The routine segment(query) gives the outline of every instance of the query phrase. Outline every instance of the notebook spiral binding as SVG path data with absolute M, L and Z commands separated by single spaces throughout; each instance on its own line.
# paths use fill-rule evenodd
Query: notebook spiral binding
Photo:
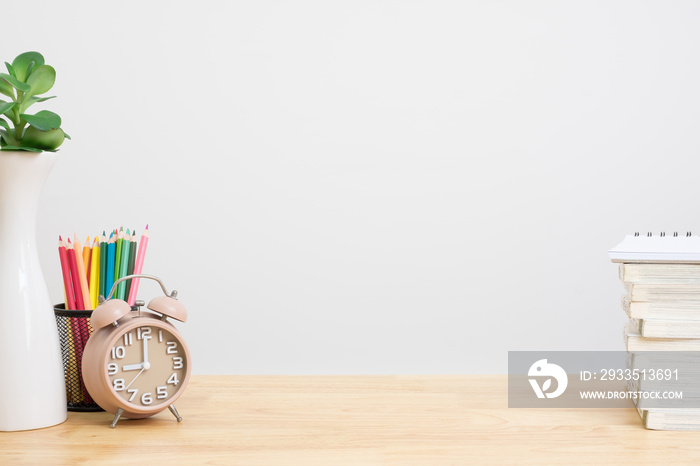
M 692 232 L 688 231 L 685 236 L 688 237 L 692 237 Z M 665 237 L 667 233 L 663 232 L 660 232 L 659 235 L 661 237 Z M 648 237 L 652 237 L 653 233 L 651 232 L 647 232 L 646 236 Z M 640 233 L 635 231 L 634 236 L 639 238 L 640 234 Z M 677 237 L 679 236 L 678 232 L 673 232 L 673 237 Z

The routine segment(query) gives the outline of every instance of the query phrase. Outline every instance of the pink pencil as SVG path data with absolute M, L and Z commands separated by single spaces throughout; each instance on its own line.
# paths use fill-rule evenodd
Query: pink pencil
M 139 274 L 142 272 L 143 264 L 149 237 L 148 234 L 148 226 L 147 224 L 141 237 L 137 255 L 134 267 L 134 270 L 133 274 Z M 131 280 L 131 286 L 128 299 L 127 301 L 130 306 L 133 306 L 135 302 L 140 279 L 136 278 Z

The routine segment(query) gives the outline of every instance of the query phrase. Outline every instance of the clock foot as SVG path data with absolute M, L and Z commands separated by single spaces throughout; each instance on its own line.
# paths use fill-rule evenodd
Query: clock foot
M 115 428 L 118 421 L 124 411 L 123 409 L 119 408 L 116 413 L 114 418 L 111 424 L 110 425 L 111 428 Z
M 182 420 L 182 418 L 177 411 L 174 405 L 172 403 L 170 406 L 169 404 L 169 409 L 173 415 L 174 415 L 177 420 L 177 422 L 181 422 Z

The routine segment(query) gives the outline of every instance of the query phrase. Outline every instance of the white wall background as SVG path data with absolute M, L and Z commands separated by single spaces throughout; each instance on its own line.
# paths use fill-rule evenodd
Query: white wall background
M 508 350 L 622 350 L 621 286 L 606 251 L 630 232 L 699 229 L 700 7 L 696 2 L 610 1 L 383 1 L 201 2 L 23 2 L 21 18 L 2 17 L 0 58 L 9 61 L 25 50 L 40 50 L 59 73 L 53 93 L 59 97 L 42 106 L 60 113 L 71 136 L 46 186 L 39 214 L 39 249 L 53 299 L 63 301 L 56 238 L 76 231 L 80 238 L 119 226 L 152 231 L 145 271 L 162 277 L 188 307 L 191 319 L 180 327 L 192 346 L 195 373 L 505 373 Z M 159 288 L 143 284 L 141 298 L 157 296 Z

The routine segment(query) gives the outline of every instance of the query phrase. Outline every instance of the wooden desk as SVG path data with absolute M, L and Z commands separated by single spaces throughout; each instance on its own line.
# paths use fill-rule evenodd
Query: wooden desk
M 361 465 L 394 464 L 455 465 L 492 463 L 535 464 L 596 463 L 600 464 L 689 462 L 700 462 L 700 433 L 645 431 L 635 410 L 555 410 L 507 409 L 507 376 L 193 376 L 186 392 L 176 404 L 184 422 L 178 424 L 168 411 L 146 420 L 121 420 L 115 430 L 109 427 L 112 416 L 105 413 L 70 413 L 65 424 L 41 430 L 0 434 L 0 464 L 153 464 L 167 466 L 175 464 L 310 465 Z

